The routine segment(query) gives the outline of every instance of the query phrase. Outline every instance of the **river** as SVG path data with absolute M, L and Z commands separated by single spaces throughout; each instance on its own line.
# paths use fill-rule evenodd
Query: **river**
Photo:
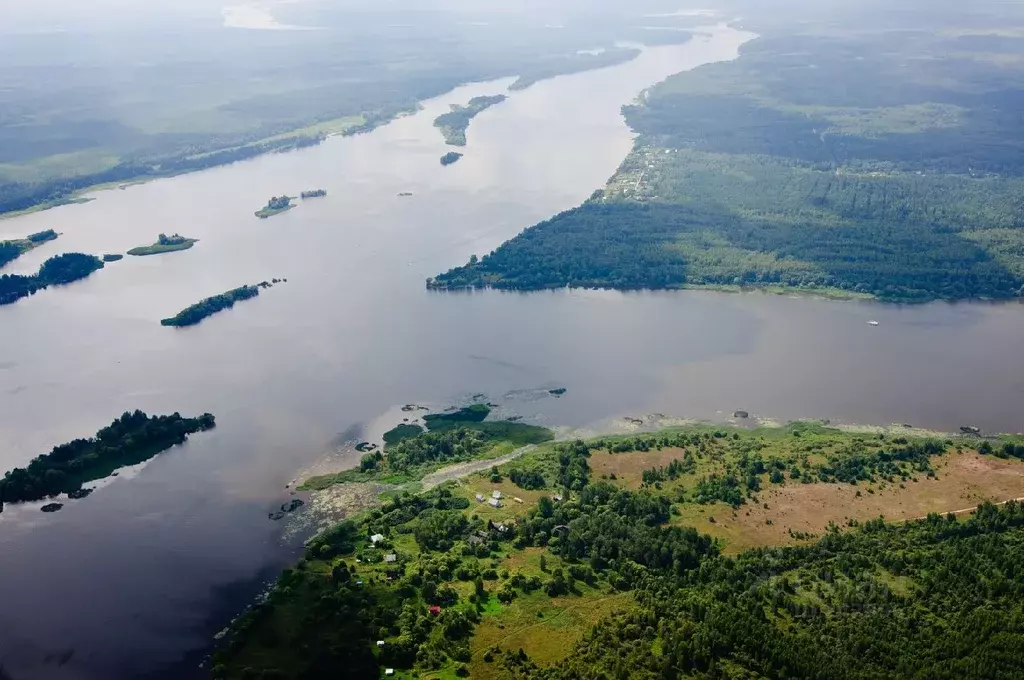
M 399 416 L 398 405 L 413 402 L 444 406 L 479 392 L 534 423 L 602 430 L 617 416 L 655 413 L 720 420 L 737 408 L 782 420 L 804 417 L 949 429 L 968 423 L 992 430 L 1020 430 L 1024 387 L 1024 312 L 1019 305 L 941 304 L 908 307 L 757 294 L 581 291 L 430 293 L 424 279 L 492 248 L 530 225 L 578 204 L 611 175 L 633 142 L 619 109 L 646 87 L 677 71 L 734 56 L 747 35 L 721 26 L 686 45 L 652 48 L 629 64 L 540 82 L 479 115 L 470 127 L 464 159 L 443 169 L 437 160 L 447 149 L 431 121 L 451 104 L 502 91 L 512 80 L 466 85 L 367 135 L 331 139 L 320 146 L 95 195 L 97 200 L 0 222 L 0 239 L 55 227 L 63 236 L 16 261 L 8 271 L 30 271 L 58 251 L 120 252 L 175 231 L 201 240 L 191 251 L 119 261 L 79 283 L 44 291 L 0 310 L 0 470 L 23 464 L 58 443 L 92 433 L 125 410 L 216 414 L 219 426 L 50 516 L 33 505 L 7 508 L 0 516 L 0 662 L 14 678 L 113 679 L 158 673 L 183 678 L 182 656 L 202 649 L 226 620 L 295 554 L 267 513 L 289 497 L 285 485 L 347 440 L 374 435 Z M 274 277 L 289 281 L 190 329 L 161 328 L 159 320 L 208 295 Z M 251 216 L 269 196 L 322 187 L 330 194 L 266 221 Z M 552 386 L 569 389 L 561 399 L 546 394 Z

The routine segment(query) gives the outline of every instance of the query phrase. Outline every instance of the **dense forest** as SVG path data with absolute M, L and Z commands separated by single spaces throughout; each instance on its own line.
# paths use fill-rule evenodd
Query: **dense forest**
M 466 132 L 473 118 L 480 113 L 490 107 L 505 101 L 507 95 L 473 97 L 466 106 L 458 105 L 451 105 L 451 111 L 437 117 L 434 122 L 434 126 L 440 130 L 447 144 L 455 146 L 466 146 Z
M 118 468 L 139 463 L 185 441 L 190 434 L 211 429 L 215 426 L 214 416 L 208 413 L 195 418 L 183 418 L 178 412 L 168 416 L 150 416 L 137 410 L 123 415 L 88 439 L 79 439 L 54 447 L 50 453 L 38 456 L 25 468 L 17 468 L 7 472 L 0 482 L 0 510 L 4 503 L 40 500 L 63 493 L 73 494 L 81 490 L 83 483 L 105 477 Z
M 246 285 L 202 300 L 188 307 L 172 317 L 160 320 L 162 326 L 184 327 L 198 324 L 207 317 L 224 310 L 232 308 L 236 302 L 242 301 L 256 297 L 260 292 L 261 285 Z
M 634 150 L 605 189 L 583 205 L 531 228 L 491 253 L 428 281 L 428 287 L 443 289 L 486 286 L 526 290 L 557 287 L 668 288 L 692 286 L 780 286 L 809 289 L 830 289 L 900 301 L 1020 297 L 1024 292 L 1024 162 L 1024 129 L 1018 112 L 1024 95 L 1024 69 L 999 57 L 1020 52 L 1024 39 L 958 40 L 921 31 L 895 34 L 807 35 L 764 37 L 746 46 L 738 61 L 708 65 L 670 78 L 625 110 L 627 121 L 639 134 Z
M 1024 672 L 1018 649 L 1024 641 L 1024 595 L 1019 566 L 1024 555 L 1024 506 L 1012 500 L 1000 507 L 985 502 L 968 516 L 928 514 L 927 518 L 894 525 L 880 518 L 829 526 L 818 537 L 804 537 L 787 547 L 765 547 L 724 555 L 719 541 L 679 522 L 680 509 L 702 501 L 661 483 L 702 474 L 710 464 L 742 469 L 747 494 L 757 486 L 782 483 L 773 473 L 800 484 L 876 484 L 933 474 L 932 461 L 980 441 L 939 442 L 917 437 L 853 434 L 800 424 L 771 432 L 693 427 L 637 436 L 558 443 L 489 472 L 421 494 L 387 494 L 379 505 L 309 541 L 304 558 L 284 574 L 266 599 L 241 616 L 214 658 L 213 678 L 316 678 L 343 664 L 351 678 L 377 678 L 388 668 L 398 677 L 563 678 L 961 678 L 1012 678 Z M 645 472 L 641 489 L 597 471 L 597 457 L 621 459 L 684 450 L 687 456 Z M 504 476 L 515 476 L 528 506 L 493 507 L 481 502 L 480 490 L 501 485 Z M 982 454 L 1008 458 L 1024 457 L 1020 441 L 1006 440 L 999 445 L 982 441 Z M 429 433 L 416 448 L 433 446 Z
M 51 285 L 63 285 L 86 277 L 104 266 L 103 260 L 95 256 L 78 253 L 67 253 L 47 259 L 41 266 L 36 275 L 0 275 L 0 305 L 11 304 L 22 298 L 30 295 Z

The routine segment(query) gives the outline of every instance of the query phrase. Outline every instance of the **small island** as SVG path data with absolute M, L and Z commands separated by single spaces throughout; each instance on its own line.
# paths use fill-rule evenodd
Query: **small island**
M 327 197 L 327 191 L 323 189 L 315 189 L 317 190 L 304 191 L 300 194 L 302 199 L 305 199 L 321 197 Z
M 286 280 L 274 278 L 271 283 L 266 281 L 253 285 L 246 285 L 205 299 L 184 309 L 173 317 L 162 319 L 160 325 L 174 327 L 183 327 L 196 325 L 206 318 L 216 313 L 233 307 L 235 303 L 256 297 L 259 295 L 261 289 L 266 289 Z
M 59 236 L 55 230 L 50 229 L 44 231 L 32 234 L 22 239 L 0 241 L 0 267 L 2 267 L 38 246 L 49 241 L 54 240 Z
M 103 261 L 97 257 L 80 253 L 67 253 L 50 258 L 45 261 L 36 275 L 0 275 L 0 305 L 11 304 L 51 285 L 63 285 L 86 277 L 104 266 Z
M 287 211 L 296 206 L 290 202 L 295 199 L 286 195 L 279 196 L 275 196 L 270 199 L 264 208 L 254 213 L 259 218 L 264 219 Z
M 450 112 L 443 114 L 435 119 L 434 124 L 441 132 L 447 144 L 454 146 L 466 146 L 466 132 L 472 119 L 484 110 L 502 102 L 507 99 L 507 95 L 495 95 L 493 96 L 480 96 L 472 98 L 467 106 L 452 104 Z
M 123 259 L 124 255 L 117 253 L 110 253 L 102 255 L 102 261 L 106 263 L 119 261 Z
M 125 413 L 90 439 L 79 439 L 54 447 L 50 453 L 38 456 L 25 468 L 16 468 L 6 473 L 0 481 L 0 510 L 4 504 L 40 500 L 66 493 L 71 498 L 83 498 L 89 494 L 81 489 L 84 483 L 106 477 L 119 468 L 143 462 L 172 447 L 186 441 L 188 435 L 215 428 L 215 417 L 209 413 L 193 418 L 183 418 L 178 412 L 168 416 L 150 416 L 139 410 Z M 55 511 L 60 509 L 61 503 L 44 506 L 43 511 Z
M 128 255 L 135 256 L 147 256 L 190 249 L 199 240 L 184 237 L 176 233 L 170 236 L 162 233 L 158 235 L 158 240 L 151 245 L 133 248 L 128 251 Z
M 463 154 L 456 152 L 452 151 L 447 153 L 441 157 L 440 162 L 442 166 L 447 166 L 452 164 L 456 162 L 463 157 Z

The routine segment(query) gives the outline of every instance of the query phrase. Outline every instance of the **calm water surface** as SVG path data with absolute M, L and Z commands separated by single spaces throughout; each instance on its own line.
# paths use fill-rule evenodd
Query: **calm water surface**
M 122 678 L 162 671 L 205 644 L 238 606 L 295 553 L 266 513 L 286 498 L 285 483 L 396 405 L 415 402 L 445 405 L 479 392 L 538 423 L 596 429 L 618 415 L 654 413 L 713 419 L 739 408 L 780 419 L 811 417 L 951 429 L 965 422 L 996 430 L 1022 430 L 1024 308 L 973 304 L 903 307 L 762 295 L 584 292 L 438 294 L 424 291 L 425 278 L 491 249 L 531 224 L 578 204 L 611 175 L 632 144 L 619 109 L 642 89 L 679 70 L 735 56 L 746 35 L 721 27 L 685 46 L 656 48 L 627 65 L 541 82 L 475 118 L 463 160 L 445 169 L 437 163 L 446 146 L 430 122 L 453 103 L 503 91 L 512 80 L 470 85 L 426 103 L 421 112 L 359 137 L 333 139 L 318 147 L 98 195 L 94 202 L 0 222 L 0 239 L 54 227 L 64 235 L 8 267 L 28 272 L 59 251 L 120 252 L 175 231 L 202 240 L 191 251 L 115 262 L 84 281 L 0 309 L 0 470 L 22 464 L 55 444 L 92 433 L 124 410 L 217 414 L 218 427 L 51 516 L 28 505 L 0 514 L 0 661 L 15 678 Z M 162 328 L 158 320 L 206 296 L 276 276 L 288 282 L 188 330 Z M 265 221 L 251 216 L 271 195 L 324 187 L 330 195 Z M 569 388 L 562 399 L 539 397 L 555 385 Z

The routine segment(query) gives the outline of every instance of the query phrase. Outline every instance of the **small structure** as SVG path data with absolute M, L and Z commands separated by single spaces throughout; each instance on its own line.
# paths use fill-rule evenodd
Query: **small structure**
M 475 496 L 475 497 L 478 502 L 484 502 L 485 498 L 483 494 L 479 493 L 478 492 Z
M 563 500 L 563 496 L 561 494 L 557 494 L 553 496 L 553 500 L 556 502 L 560 502 Z
M 488 500 L 488 505 L 494 508 L 500 508 L 502 504 L 501 503 L 497 498 L 492 498 Z
M 440 614 L 441 610 L 440 606 L 434 605 L 428 606 L 428 613 L 433 616 L 436 616 Z
M 379 640 L 376 642 L 376 646 L 379 648 L 381 648 L 385 646 L 385 641 L 383 640 Z
M 394 672 L 395 672 L 393 668 L 388 668 L 386 669 L 385 670 L 385 676 L 394 676 Z
M 500 500 L 502 497 L 502 492 L 498 490 L 494 490 L 492 493 L 492 499 L 495 499 Z
M 517 497 L 513 497 L 513 499 L 516 503 L 520 503 L 521 505 L 524 501 L 521 498 Z
M 397 555 L 393 553 L 392 554 L 388 554 L 384 556 L 384 562 L 387 563 L 395 563 L 397 560 Z
M 383 535 L 378 533 L 371 536 L 370 539 L 372 544 L 376 544 L 384 540 L 384 536 Z

